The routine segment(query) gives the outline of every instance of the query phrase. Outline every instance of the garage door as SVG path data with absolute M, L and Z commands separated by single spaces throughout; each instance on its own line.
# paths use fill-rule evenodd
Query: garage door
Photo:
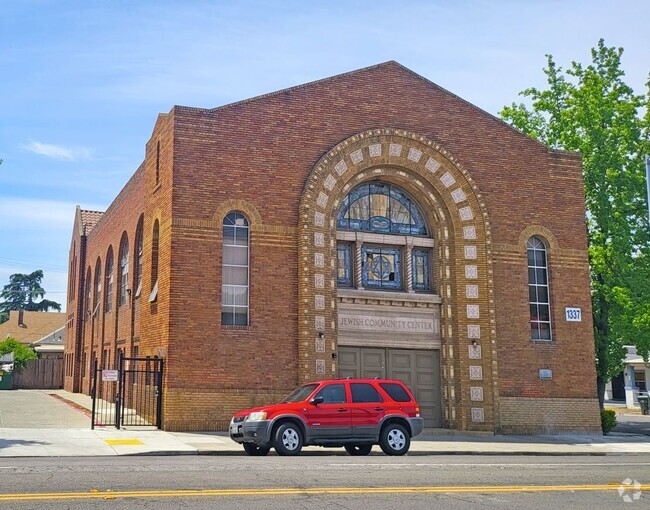
M 380 377 L 401 380 L 411 388 L 419 404 L 424 421 L 424 426 L 428 428 L 441 428 L 440 394 L 439 351 L 435 350 L 420 350 L 390 349 L 355 347 L 339 347 L 339 377 L 366 378 Z

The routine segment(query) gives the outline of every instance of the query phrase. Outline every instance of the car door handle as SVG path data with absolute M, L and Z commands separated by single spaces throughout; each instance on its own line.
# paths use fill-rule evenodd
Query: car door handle
M 384 408 L 380 407 L 377 407 L 373 409 L 376 411 L 384 411 Z
M 338 412 L 345 412 L 348 410 L 344 408 L 340 408 L 339 407 Z

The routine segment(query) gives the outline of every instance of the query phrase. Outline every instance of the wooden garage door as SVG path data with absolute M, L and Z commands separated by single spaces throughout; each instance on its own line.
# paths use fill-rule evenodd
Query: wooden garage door
M 358 347 L 339 347 L 339 377 L 369 378 L 378 377 L 384 377 L 401 380 L 411 388 L 419 404 L 424 421 L 424 426 L 428 428 L 437 428 L 441 426 L 439 351 L 429 350 L 383 349 Z

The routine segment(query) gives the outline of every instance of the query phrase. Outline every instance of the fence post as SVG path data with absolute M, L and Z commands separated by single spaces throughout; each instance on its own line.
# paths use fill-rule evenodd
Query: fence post
M 115 423 L 116 429 L 120 430 L 121 412 L 121 394 L 122 388 L 123 366 L 123 355 L 121 349 L 118 352 L 118 373 L 117 390 L 115 400 Z
M 162 426 L 162 397 L 163 377 L 164 359 L 160 357 L 159 365 L 157 387 L 157 421 L 156 425 L 159 430 Z
M 93 368 L 92 369 L 92 378 L 93 376 L 92 384 L 92 388 L 91 392 L 92 398 L 91 423 L 91 430 L 94 429 L 95 423 L 96 401 L 97 372 L 97 360 L 93 358 L 92 364 Z

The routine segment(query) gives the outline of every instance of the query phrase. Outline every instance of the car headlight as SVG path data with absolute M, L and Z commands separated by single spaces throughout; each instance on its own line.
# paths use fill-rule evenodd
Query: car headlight
M 267 416 L 267 412 L 253 412 L 248 416 L 248 420 L 246 421 L 260 421 L 265 420 Z

